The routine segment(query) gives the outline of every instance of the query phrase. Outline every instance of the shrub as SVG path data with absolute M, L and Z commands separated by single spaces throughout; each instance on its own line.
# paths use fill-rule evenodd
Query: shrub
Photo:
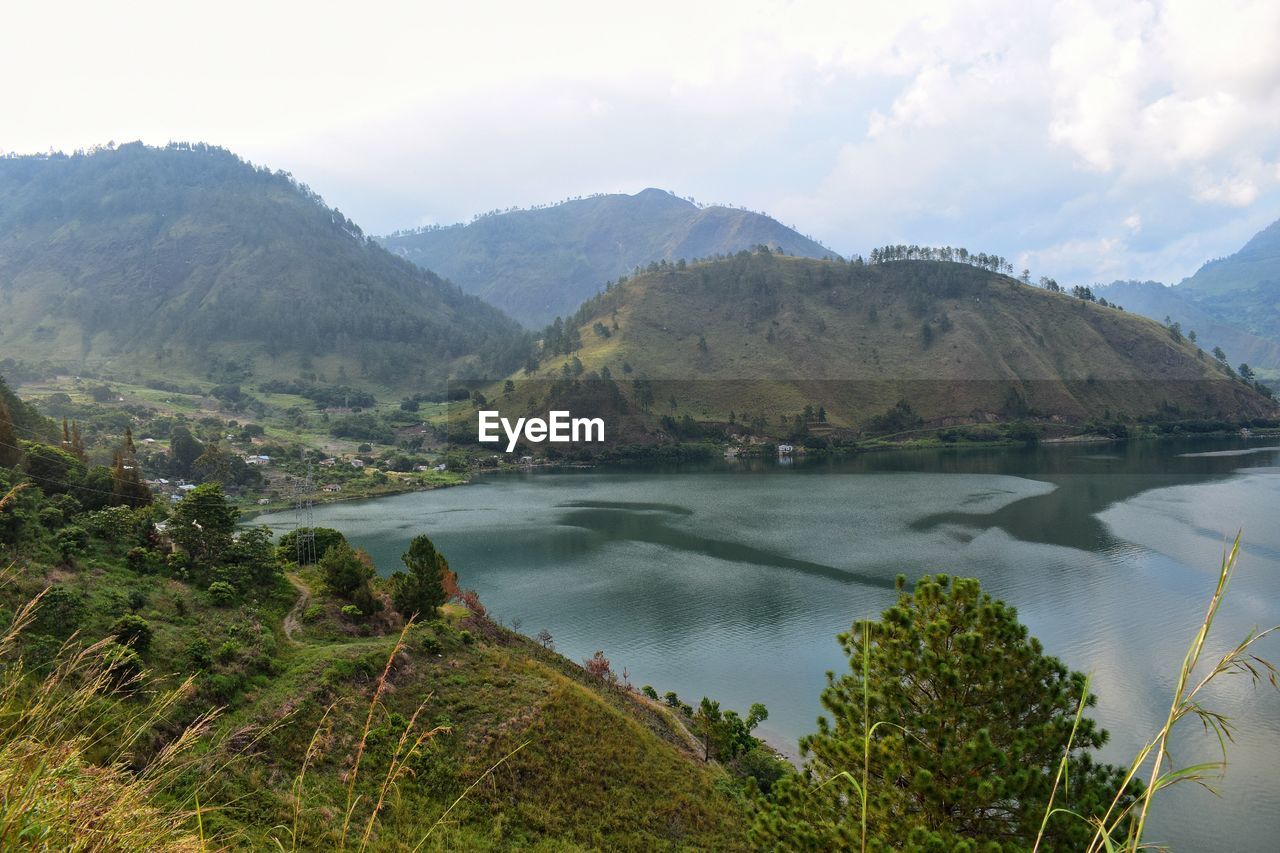
M 617 678 L 611 668 L 610 662 L 604 655 L 603 650 L 597 650 L 592 657 L 583 661 L 583 666 L 588 674 L 610 684 L 617 683 Z
M 237 599 L 237 591 L 233 585 L 225 581 L 213 581 L 208 588 L 208 592 L 214 604 L 219 607 L 231 605 Z
M 200 670 L 209 669 L 213 664 L 210 643 L 206 637 L 195 637 L 188 645 L 185 651 L 185 656 L 193 668 Z
M 328 550 L 324 557 L 318 562 L 326 587 L 334 594 L 350 600 L 356 591 L 367 584 L 375 575 L 372 565 L 358 554 L 344 540 Z
M 363 611 L 360 608 L 353 604 L 343 605 L 340 612 L 347 619 L 354 621 L 362 619 L 364 615 Z
M 149 649 L 153 636 L 153 629 L 147 620 L 135 614 L 129 614 L 119 618 L 113 626 L 111 632 L 118 642 L 139 652 L 144 652 Z
M 346 544 L 346 540 L 343 534 L 335 529 L 322 527 L 309 528 L 313 535 L 315 561 L 319 561 L 326 555 L 328 551 L 339 544 Z M 290 561 L 296 561 L 298 557 L 297 540 L 300 533 L 306 532 L 307 528 L 289 531 L 282 536 L 277 547 L 277 554 L 280 559 Z M 308 562 L 304 557 L 304 564 Z
M 135 686 L 142 674 L 142 665 L 140 657 L 133 649 L 118 643 L 107 643 L 102 647 L 105 658 L 108 663 L 106 672 L 109 684 L 116 689 L 127 689 Z
M 68 636 L 80 627 L 84 614 L 84 602 L 80 595 L 60 585 L 54 585 L 49 588 L 41 599 L 36 613 L 35 628 L 41 632 L 58 636 Z
M 84 515 L 81 522 L 92 535 L 104 539 L 116 541 L 127 540 L 137 536 L 140 528 L 138 514 L 126 506 L 112 506 L 91 512 Z
M 83 528 L 76 525 L 69 525 L 59 530 L 55 537 L 55 544 L 64 560 L 69 560 L 76 556 L 84 553 L 88 543 L 88 534 Z

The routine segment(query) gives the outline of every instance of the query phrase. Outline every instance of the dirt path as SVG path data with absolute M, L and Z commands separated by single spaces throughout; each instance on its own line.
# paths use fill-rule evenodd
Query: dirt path
M 293 607 L 284 618 L 282 625 L 285 636 L 291 642 L 298 643 L 294 636 L 301 628 L 301 619 L 311 599 L 311 589 L 298 575 L 291 573 L 286 575 L 289 582 L 297 589 L 299 596 Z
M 659 701 L 655 701 L 639 693 L 632 693 L 633 698 L 646 705 L 659 714 L 673 731 L 684 740 L 690 754 L 699 760 L 703 760 L 704 752 L 704 746 L 689 729 L 681 718 L 678 712 Z

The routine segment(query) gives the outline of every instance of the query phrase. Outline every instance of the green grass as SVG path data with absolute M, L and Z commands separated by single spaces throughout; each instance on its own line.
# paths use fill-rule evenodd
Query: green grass
M 76 809 L 95 809 L 96 821 L 123 840 L 117 847 L 269 849 L 455 849 L 742 849 L 746 806 L 723 770 L 692 758 L 667 717 L 536 643 L 454 605 L 399 634 L 399 619 L 388 611 L 367 623 L 350 621 L 310 567 L 295 575 L 310 601 L 299 610 L 300 589 L 284 577 L 228 606 L 215 606 L 208 593 L 175 579 L 134 573 L 125 560 L 128 543 L 91 538 L 83 555 L 64 563 L 39 535 L 13 555 L 21 562 L 0 590 L 0 612 L 13 615 L 51 583 L 61 589 L 48 620 L 22 618 L 10 646 L 25 659 L 31 676 L 0 666 L 0 751 L 12 759 L 0 771 L 0 781 L 18 784 L 43 804 L 0 808 L 0 833 L 33 825 L 53 839 L 93 839 Z M 151 720 L 151 697 L 166 697 L 159 726 L 142 726 L 126 761 L 118 737 L 81 741 L 39 733 L 4 741 L 6 695 L 17 702 L 68 654 L 58 649 L 73 630 L 70 649 L 108 637 L 117 619 L 134 612 L 153 629 L 140 661 L 150 671 L 139 687 L 103 701 L 94 686 L 76 717 L 84 731 L 121 731 L 127 720 Z M 285 615 L 296 610 L 302 619 L 290 638 L 284 631 Z M 155 767 L 155 778 L 136 775 L 137 767 Z M 50 773 L 71 782 L 53 789 Z M 183 745 L 169 760 L 165 744 Z M 203 717 L 212 708 L 223 709 L 216 720 Z M 66 609 L 68 593 L 80 606 Z

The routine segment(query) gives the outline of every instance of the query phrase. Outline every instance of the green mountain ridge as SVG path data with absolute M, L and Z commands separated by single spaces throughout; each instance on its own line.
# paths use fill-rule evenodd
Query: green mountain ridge
M 1221 346 L 1233 365 L 1244 362 L 1270 376 L 1280 376 L 1280 220 L 1252 237 L 1237 253 L 1205 263 L 1195 274 L 1169 288 L 1156 282 L 1118 282 L 1096 289 L 1100 295 L 1154 319 L 1163 320 L 1166 316 L 1182 325 L 1185 330 L 1194 329 L 1206 350 Z
M 1253 236 L 1239 251 L 1227 257 L 1212 260 L 1203 265 L 1197 272 L 1180 283 L 1200 296 L 1216 295 L 1221 296 L 1234 291 L 1247 290 L 1262 287 L 1273 291 L 1280 290 L 1280 219 Z
M 585 304 L 571 322 L 582 344 L 559 354 L 553 341 L 536 371 L 513 374 L 512 383 L 539 381 L 561 389 L 570 376 L 609 377 L 636 403 L 637 382 L 663 382 L 650 404 L 651 415 L 690 416 L 696 421 L 778 424 L 808 408 L 823 408 L 831 428 L 865 429 L 905 399 L 922 427 L 1028 418 L 1077 425 L 1098 418 L 1233 418 L 1274 415 L 1275 405 L 1181 336 L 1146 318 L 1062 293 L 1053 293 L 960 262 L 914 261 L 862 264 L 745 253 L 731 259 L 685 266 L 671 265 L 626 281 Z
M 532 210 L 518 210 L 484 216 L 466 225 L 401 232 L 378 239 L 391 251 L 424 267 L 434 269 L 468 291 L 500 307 L 533 328 L 560 316 L 570 314 L 585 300 L 602 290 L 606 282 L 655 261 L 706 258 L 764 245 L 790 254 L 815 258 L 836 257 L 836 253 L 762 214 L 720 206 L 701 207 L 667 192 L 650 188 L 633 195 L 617 194 L 599 195 Z
M 157 149 L 136 143 L 82 154 L 0 158 L 0 356 L 42 361 L 68 369 L 90 368 L 137 374 L 238 380 L 244 376 L 295 378 L 319 373 L 363 383 L 442 385 L 448 372 L 498 370 L 518 361 L 526 340 L 512 319 L 440 278 L 391 255 L 361 233 L 356 225 L 286 173 L 256 168 L 221 148 L 179 144 Z

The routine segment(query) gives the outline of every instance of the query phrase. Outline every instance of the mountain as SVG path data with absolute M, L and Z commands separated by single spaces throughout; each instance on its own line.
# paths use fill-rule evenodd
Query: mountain
M 433 274 L 391 255 L 289 174 L 254 167 L 220 147 L 186 144 L 157 148 L 136 143 L 82 154 L 0 158 L 0 356 L 135 375 L 188 376 L 234 381 L 249 375 L 405 385 L 443 384 L 447 372 L 502 370 L 520 359 L 525 337 L 509 317 Z
M 669 265 L 626 281 L 585 304 L 566 328 L 551 327 L 537 371 L 513 375 L 512 382 L 543 383 L 535 403 L 562 396 L 570 381 L 606 377 L 632 403 L 678 420 L 755 423 L 776 434 L 807 408 L 824 410 L 827 426 L 871 433 L 902 432 L 914 427 L 1025 419 L 1077 425 L 1093 419 L 1177 419 L 1275 416 L 1275 405 L 1182 337 L 1147 318 L 1062 293 L 1049 292 L 975 266 L 940 261 L 902 261 L 872 264 L 744 253 L 733 258 L 691 265 Z
M 1184 332 L 1195 331 L 1198 344 L 1209 352 L 1218 346 L 1227 354 L 1232 364 L 1246 363 L 1257 369 L 1268 370 L 1280 369 L 1280 338 L 1267 338 L 1252 333 L 1230 317 L 1230 309 L 1217 304 L 1217 299 L 1202 300 L 1195 298 L 1194 292 L 1182 286 L 1171 287 L 1154 281 L 1117 281 L 1109 285 L 1094 288 L 1097 295 L 1132 311 L 1162 322 L 1167 318 L 1180 324 Z
M 388 249 L 422 266 L 433 269 L 471 293 L 482 297 L 533 328 L 572 312 L 584 301 L 604 288 L 605 283 L 655 261 L 706 258 L 764 245 L 789 254 L 816 258 L 833 257 L 837 254 L 765 215 L 720 206 L 702 207 L 661 190 L 647 189 L 634 195 L 601 195 L 537 209 L 512 211 L 484 216 L 467 225 L 402 232 L 379 239 Z
M 1207 349 L 1222 347 L 1233 365 L 1244 362 L 1268 376 L 1280 376 L 1280 220 L 1256 235 L 1236 253 L 1207 263 L 1177 286 L 1167 287 L 1155 282 L 1116 282 L 1108 286 L 1095 289 L 1098 295 L 1159 321 L 1166 317 L 1181 324 L 1184 330 L 1195 330 L 1200 344 Z
M 1202 266 L 1194 275 L 1184 280 L 1181 285 L 1196 293 L 1197 297 L 1220 296 L 1243 291 L 1266 291 L 1273 302 L 1280 299 L 1280 219 L 1254 236 L 1237 252 L 1227 257 L 1210 261 Z

